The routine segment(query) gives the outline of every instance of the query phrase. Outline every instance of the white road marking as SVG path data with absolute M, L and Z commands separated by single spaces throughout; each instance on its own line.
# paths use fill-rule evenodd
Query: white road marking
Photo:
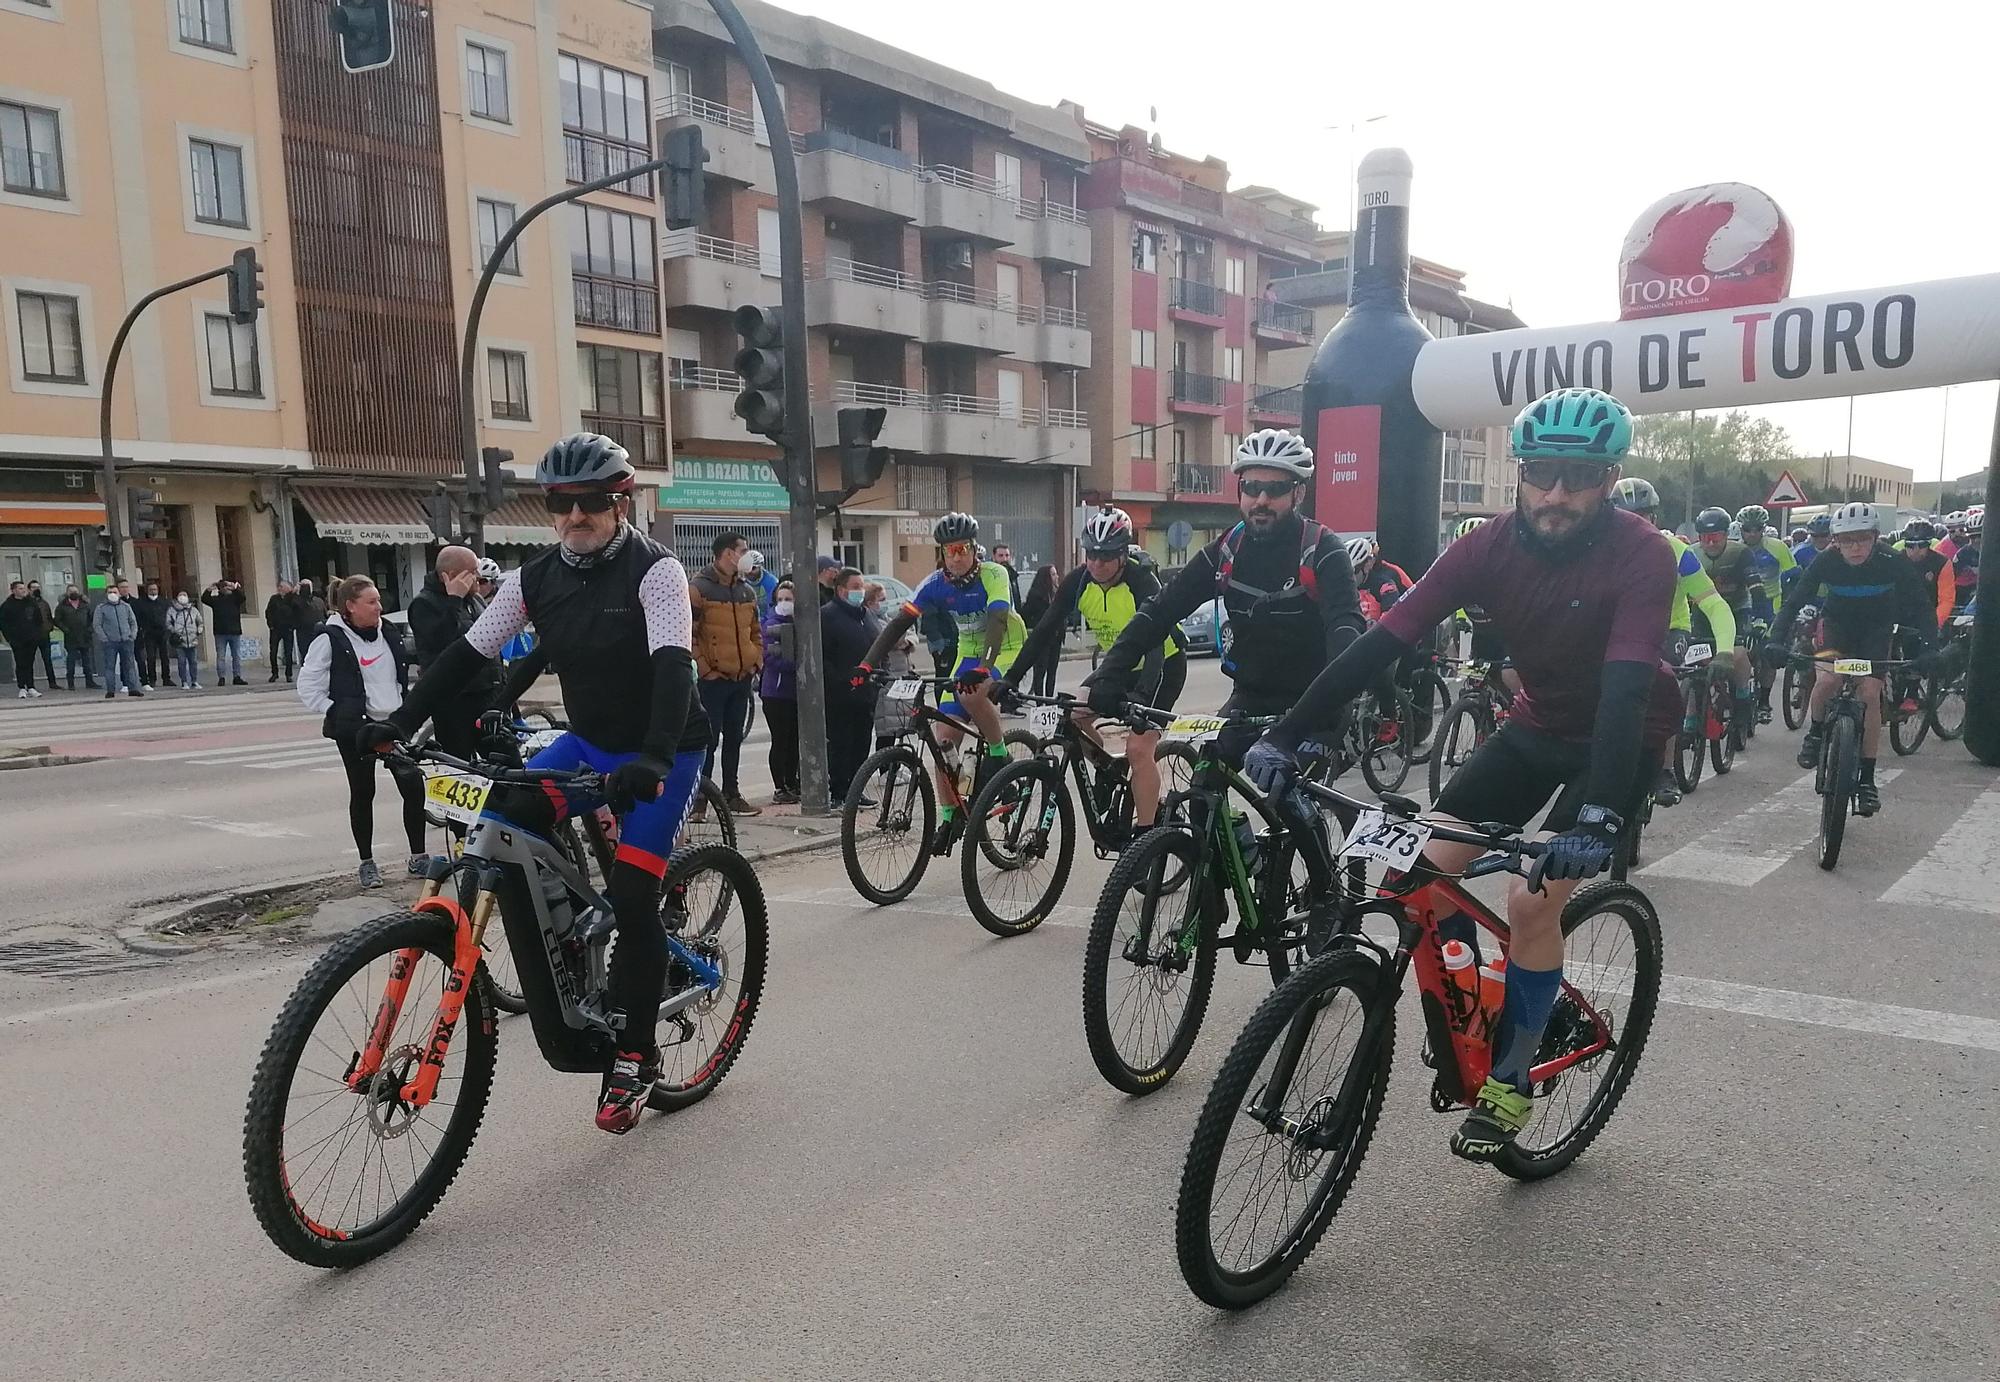
M 256 838 L 276 839 L 281 838 L 305 838 L 304 832 L 271 822 L 236 822 L 205 815 L 192 815 L 149 808 L 145 809 L 122 808 L 117 813 L 124 816 L 177 820 L 190 825 L 226 833 Z
M 1993 887 L 2000 878 L 2000 785 L 1983 792 L 1918 863 L 1903 874 L 1881 897 L 1880 901 L 1951 907 L 1991 915 L 2000 914 Z
M 1673 877 L 1703 882 L 1745 886 L 1753 885 L 1799 855 L 1817 835 L 1819 804 L 1812 773 L 1808 772 L 1686 845 L 1634 871 L 1640 877 Z M 1901 769 L 1877 769 L 1877 785 L 1885 787 L 1901 773 Z M 1703 800 L 1697 793 L 1684 800 L 1680 809 Z
M 232 752 L 228 757 L 203 757 L 186 760 L 192 765 L 221 766 L 275 770 L 325 763 L 335 761 L 337 750 L 322 741 L 310 741 L 303 744 L 264 745 L 256 752 Z

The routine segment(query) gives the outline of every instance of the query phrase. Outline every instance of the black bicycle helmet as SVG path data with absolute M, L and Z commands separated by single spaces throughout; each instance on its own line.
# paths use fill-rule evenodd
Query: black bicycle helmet
M 978 519 L 966 513 L 954 511 L 943 516 L 935 525 L 933 531 L 934 541 L 940 546 L 959 541 L 976 541 L 979 531 Z
M 578 433 L 559 439 L 546 451 L 536 469 L 535 480 L 541 487 L 584 486 L 623 491 L 631 489 L 637 473 L 625 448 L 608 437 L 594 433 Z
M 1719 507 L 1712 506 L 1703 509 L 1697 515 L 1694 522 L 1695 532 L 1700 535 L 1728 532 L 1733 521 L 1727 511 Z
M 1931 523 L 1922 519 L 1909 521 L 1900 535 L 1900 539 L 1906 543 L 1930 543 L 1937 540 L 1938 533 Z

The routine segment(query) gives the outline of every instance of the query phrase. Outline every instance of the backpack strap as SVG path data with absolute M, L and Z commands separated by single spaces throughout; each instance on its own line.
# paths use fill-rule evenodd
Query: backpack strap
M 1225 594 L 1230 588 L 1233 565 L 1245 532 L 1245 524 L 1239 521 L 1224 538 L 1221 549 L 1221 559 L 1217 576 L 1217 594 Z
M 1302 521 L 1302 545 L 1298 578 L 1300 584 L 1316 604 L 1318 600 L 1317 578 L 1312 559 L 1320 542 L 1328 530 L 1313 520 L 1307 519 Z

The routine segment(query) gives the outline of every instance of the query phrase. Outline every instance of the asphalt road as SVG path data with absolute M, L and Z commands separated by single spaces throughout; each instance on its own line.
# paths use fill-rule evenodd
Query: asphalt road
M 1201 1042 L 1175 1082 L 1139 1102 L 1104 1087 L 1085 1052 L 1077 1006 L 1084 924 L 1105 865 L 1081 859 L 1059 915 L 1031 936 L 997 941 L 966 919 L 954 868 L 933 870 L 910 903 L 880 911 L 857 902 L 833 854 L 798 855 L 763 866 L 776 936 L 765 1002 L 742 1060 L 713 1100 L 611 1140 L 589 1124 L 595 1081 L 547 1072 L 517 1019 L 504 1022 L 494 1099 L 463 1175 L 425 1226 L 387 1258 L 342 1276 L 297 1266 L 262 1239 L 242 1191 L 239 1128 L 255 1053 L 312 947 L 263 940 L 102 975 L 0 973 L 0 1166 L 0 1372 L 50 1378 L 642 1377 L 1105 1377 L 1983 1379 L 1999 1375 L 2000 931 L 2000 779 L 1951 745 L 1897 763 L 1884 816 L 1855 824 L 1838 873 L 1812 864 L 1810 802 L 1777 735 L 1658 822 L 1644 885 L 1665 919 L 1668 991 L 1632 1090 L 1600 1141 L 1564 1176 L 1530 1187 L 1454 1162 L 1443 1149 L 1451 1121 L 1428 1113 L 1410 1006 L 1384 1120 L 1347 1206 L 1293 1283 L 1261 1308 L 1225 1318 L 1189 1297 L 1172 1256 L 1174 1194 L 1194 1116 L 1230 1040 L 1265 989 L 1263 972 L 1223 965 Z M 0 773 L 9 891 L 92 925 L 108 925 L 138 892 L 346 856 L 337 779 L 294 769 L 253 773 L 176 758 Z M 220 820 L 300 832 L 267 838 L 178 822 L 196 807 Z M 1208 663 L 1185 704 L 1214 704 Z

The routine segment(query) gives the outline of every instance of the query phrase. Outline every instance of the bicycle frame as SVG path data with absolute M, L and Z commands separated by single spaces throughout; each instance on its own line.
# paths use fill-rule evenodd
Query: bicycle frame
M 919 678 L 919 689 L 911 704 L 911 716 L 916 733 L 927 749 L 934 774 L 944 786 L 944 799 L 941 804 L 958 810 L 969 805 L 959 785 L 956 773 L 945 772 L 947 747 L 938 741 L 932 726 L 943 726 L 971 736 L 983 748 L 987 742 L 977 726 L 970 721 L 947 714 L 935 707 L 923 703 L 924 694 L 955 683 L 951 678 Z
M 1197 851 L 1188 882 L 1191 892 L 1187 918 L 1175 939 L 1176 953 L 1181 959 L 1193 953 L 1200 941 L 1206 888 L 1214 883 L 1211 865 L 1219 861 L 1224 881 L 1236 899 L 1238 914 L 1234 941 L 1260 936 L 1265 930 L 1253 878 L 1245 862 L 1236 834 L 1237 822 L 1245 817 L 1229 801 L 1232 788 L 1250 804 L 1252 813 L 1268 830 L 1283 825 L 1256 787 L 1247 778 L 1214 755 L 1211 741 L 1198 743 L 1191 787 L 1169 795 L 1161 807 L 1164 818 L 1183 805 L 1200 807 L 1198 816 L 1189 817 L 1196 837 Z M 1256 940 L 1254 948 L 1268 950 L 1283 944 L 1286 937 L 1273 935 Z M 1139 939 L 1150 951 L 1149 926 L 1142 929 Z
M 455 954 L 423 1047 L 424 1055 L 415 1076 L 402 1087 L 399 1097 L 419 1109 L 433 1100 L 449 1046 L 480 963 L 485 935 L 510 874 L 525 884 L 516 891 L 531 904 L 539 948 L 556 996 L 553 1013 L 537 1002 L 535 988 L 524 986 L 530 1017 L 547 1058 L 551 1053 L 550 1019 L 559 1019 L 564 1028 L 603 1041 L 615 1040 L 620 1032 L 605 1009 L 606 954 L 615 923 L 613 908 L 557 845 L 487 810 L 467 830 L 464 848 L 457 860 L 433 858 L 414 911 L 436 913 L 452 923 Z M 345 1080 L 356 1091 L 382 1067 L 422 949 L 410 948 L 397 953 L 365 1047 Z M 695 982 L 660 1003 L 658 1019 L 673 1016 L 722 986 L 723 971 L 666 932 L 669 960 L 685 966 Z M 534 883 L 540 868 L 559 876 L 576 905 L 568 931 L 559 931 L 542 888 Z M 531 775 L 504 770 L 498 774 L 444 755 L 430 755 L 457 769 L 502 781 L 527 781 Z M 443 890 L 446 882 L 462 872 L 476 881 L 470 910 Z M 594 779 L 596 774 L 533 774 L 552 783 Z M 524 958 L 516 947 L 517 967 Z

